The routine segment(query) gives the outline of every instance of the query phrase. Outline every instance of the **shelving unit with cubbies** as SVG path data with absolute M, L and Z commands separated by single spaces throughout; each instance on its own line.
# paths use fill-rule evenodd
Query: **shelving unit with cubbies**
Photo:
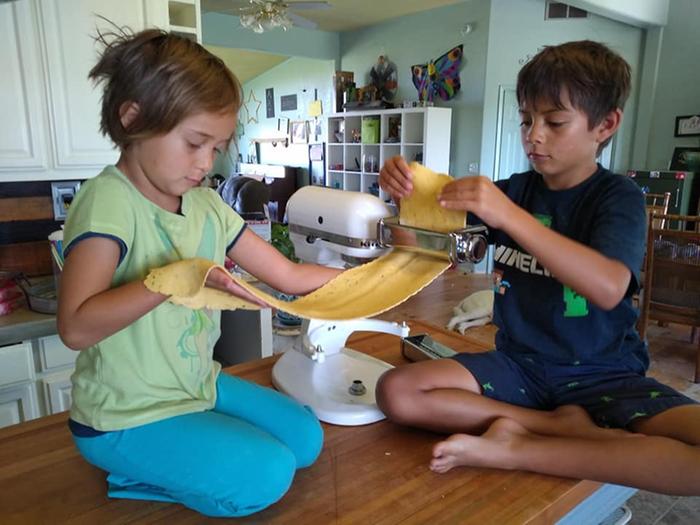
M 451 108 L 426 107 L 338 113 L 328 115 L 326 147 L 327 176 L 326 185 L 333 188 L 374 194 L 387 201 L 388 197 L 379 187 L 379 172 L 384 162 L 394 156 L 401 155 L 408 161 L 418 161 L 435 171 L 446 173 L 449 168 L 451 125 Z

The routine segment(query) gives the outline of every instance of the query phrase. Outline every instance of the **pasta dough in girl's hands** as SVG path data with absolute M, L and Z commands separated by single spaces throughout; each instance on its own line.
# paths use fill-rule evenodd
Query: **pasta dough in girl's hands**
M 449 262 L 418 253 L 395 249 L 388 254 L 366 264 L 347 270 L 317 290 L 291 302 L 282 301 L 231 275 L 222 267 L 209 260 L 198 258 L 179 261 L 151 271 L 144 281 L 149 290 L 171 296 L 171 302 L 192 308 L 231 309 L 259 309 L 259 306 L 222 291 L 204 286 L 210 271 L 220 267 L 237 284 L 269 305 L 299 317 L 330 320 L 341 320 L 375 316 L 401 303 L 424 288 L 450 266 Z M 463 228 L 465 224 L 465 211 L 444 210 L 437 202 L 437 196 L 444 185 L 452 180 L 449 176 L 435 173 L 417 163 L 412 163 L 411 168 L 414 174 L 414 190 L 410 198 L 401 201 L 400 223 L 439 232 Z

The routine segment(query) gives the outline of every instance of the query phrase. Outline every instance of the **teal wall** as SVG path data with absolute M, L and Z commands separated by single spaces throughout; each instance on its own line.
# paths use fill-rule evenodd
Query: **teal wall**
M 486 52 L 489 11 L 489 2 L 484 0 L 469 0 L 462 3 L 402 17 L 358 31 L 341 33 L 340 42 L 342 70 L 354 72 L 357 86 L 369 84 L 369 71 L 382 53 L 396 64 L 398 72 L 398 87 L 397 100 L 418 100 L 418 94 L 412 82 L 410 66 L 434 60 L 457 45 L 464 44 L 464 58 L 460 73 L 461 91 L 450 101 L 437 100 L 435 105 L 453 108 L 452 116 L 450 173 L 456 177 L 467 173 L 469 163 L 479 161 L 481 137 L 481 123 L 484 92 L 484 77 L 486 69 Z M 468 21 L 474 24 L 474 31 L 464 36 L 459 32 Z
M 239 141 L 239 148 L 245 162 L 248 155 L 256 152 L 250 141 L 257 138 L 283 137 L 286 133 L 286 119 L 281 122 L 282 131 L 278 131 L 278 118 L 283 117 L 292 121 L 309 121 L 312 127 L 313 121 L 308 112 L 309 104 L 314 100 L 315 90 L 325 113 L 331 106 L 332 78 L 334 71 L 334 61 L 295 57 L 291 58 L 243 85 L 244 95 L 248 102 L 251 91 L 257 100 L 261 101 L 257 115 L 257 122 L 248 122 L 248 111 L 244 108 L 241 112 L 239 119 L 244 124 L 244 134 Z M 268 164 L 281 164 L 298 167 L 308 168 L 308 144 L 291 144 L 285 148 L 280 142 L 276 146 L 262 142 L 259 161 Z M 282 112 L 280 109 L 280 96 L 297 95 L 297 110 Z M 265 90 L 273 87 L 274 96 L 275 118 L 266 118 Z M 255 117 L 255 103 L 247 102 L 251 117 Z M 316 142 L 312 135 L 309 142 Z M 318 143 L 323 138 L 319 136 Z
M 659 59 L 658 76 L 656 82 L 656 91 L 649 131 L 648 154 L 642 166 L 659 169 L 668 167 L 675 146 L 700 146 L 700 137 L 674 138 L 675 116 L 692 115 L 700 113 L 700 41 L 700 31 L 698 27 L 700 20 L 700 2 L 696 0 L 671 0 L 669 7 L 668 25 L 663 29 Z
M 643 31 L 635 27 L 591 14 L 587 19 L 544 20 L 544 2 L 540 0 L 491 0 L 491 9 L 488 41 L 488 58 L 485 79 L 484 113 L 481 146 L 481 172 L 489 176 L 493 174 L 494 158 L 496 147 L 496 132 L 499 86 L 515 87 L 517 74 L 523 63 L 543 45 L 551 45 L 573 40 L 590 39 L 604 42 L 623 56 L 633 68 L 633 92 L 627 104 L 623 124 L 619 132 L 613 165 L 617 171 L 624 170 L 628 167 L 634 128 L 637 103 L 636 85 L 642 49 Z
M 217 46 L 258 51 L 287 56 L 314 58 L 339 62 L 339 33 L 311 30 L 293 27 L 286 31 L 279 29 L 258 34 L 240 26 L 239 17 L 215 13 L 205 13 L 202 17 L 202 36 L 203 44 Z

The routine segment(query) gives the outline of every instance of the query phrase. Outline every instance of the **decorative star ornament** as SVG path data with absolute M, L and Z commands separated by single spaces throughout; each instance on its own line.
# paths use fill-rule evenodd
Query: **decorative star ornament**
M 243 104 L 246 111 L 247 117 L 247 123 L 252 123 L 250 122 L 258 123 L 258 113 L 261 105 L 261 101 L 256 99 L 252 88 L 247 99 Z M 254 113 L 250 110 L 253 106 L 255 107 Z

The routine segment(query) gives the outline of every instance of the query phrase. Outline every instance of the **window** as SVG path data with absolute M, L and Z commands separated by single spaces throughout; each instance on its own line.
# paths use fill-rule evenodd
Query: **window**
M 565 4 L 565 3 L 548 0 L 545 6 L 545 19 L 585 18 L 588 18 L 588 12 L 584 10 Z

